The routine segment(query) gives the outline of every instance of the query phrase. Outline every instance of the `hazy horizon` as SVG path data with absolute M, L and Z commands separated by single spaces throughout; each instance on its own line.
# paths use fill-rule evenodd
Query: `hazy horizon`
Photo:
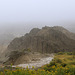
M 17 35 L 22 34 L 22 35 L 30 31 L 31 29 L 37 27 L 35 28 L 40 28 L 44 26 L 62 26 L 75 33 L 75 9 L 74 11 L 75 7 L 74 9 L 75 5 L 75 0 L 1 0 L 0 3 L 0 31 L 1 35 L 2 33 L 6 33 L 19 34 Z
M 30 23 L 33 27 L 33 24 L 42 25 L 42 24 L 47 25 L 59 25 L 67 27 L 69 26 L 70 27 L 72 26 L 74 29 L 75 21 L 75 9 L 74 11 L 75 7 L 75 0 L 1 0 L 0 3 L 0 26 L 5 26 L 3 27 L 11 26 L 11 28 L 14 24 L 14 26 L 21 25 L 27 25 L 25 24 L 30 25 Z

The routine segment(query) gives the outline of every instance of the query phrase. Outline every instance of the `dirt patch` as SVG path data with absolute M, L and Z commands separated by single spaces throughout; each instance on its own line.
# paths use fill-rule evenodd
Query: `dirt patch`
M 51 57 L 53 55 L 51 54 L 43 54 L 35 52 L 36 53 L 31 53 L 25 54 L 19 57 L 14 64 L 15 65 L 21 64 L 25 64 L 34 62 L 38 62 L 39 61 L 43 58 L 47 57 Z

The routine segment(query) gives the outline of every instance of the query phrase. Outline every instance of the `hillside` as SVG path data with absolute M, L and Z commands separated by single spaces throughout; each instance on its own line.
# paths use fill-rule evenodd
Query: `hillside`
M 61 27 L 44 27 L 41 29 L 35 28 L 30 31 L 31 32 L 26 34 L 26 35 L 19 38 L 15 38 L 9 45 L 7 49 L 7 50 L 11 50 L 9 51 L 13 50 L 11 51 L 16 50 L 14 51 L 19 50 L 20 51 L 26 49 L 31 49 L 29 50 L 34 51 L 49 52 L 55 52 L 56 51 L 57 52 L 58 51 L 70 49 L 69 50 L 71 49 L 72 51 L 72 49 L 75 45 L 74 46 L 75 42 L 74 40 L 71 39 L 73 38 L 69 38 L 72 36 L 70 35 L 71 33 L 65 29 L 64 30 L 63 26 L 62 29 L 60 29 Z M 62 30 L 63 28 L 63 32 Z M 65 32 L 67 31 L 67 33 Z M 47 50 L 49 51 L 46 51 Z
M 74 36 L 72 39 L 72 35 L 73 35 L 75 36 L 75 34 L 69 35 L 72 33 L 67 30 L 65 28 L 56 26 L 52 27 L 46 27 L 48 26 L 41 28 L 43 29 L 34 28 L 28 33 L 23 36 L 19 38 L 16 38 L 12 41 L 10 43 L 7 48 L 5 56 L 10 58 L 8 59 L 10 59 L 14 56 L 13 60 L 15 57 L 16 59 L 15 60 L 20 56 L 24 54 L 24 53 L 33 52 L 48 53 L 53 53 L 61 51 L 74 51 L 75 49 L 75 42 L 74 38 L 75 40 Z
M 58 30 L 65 34 L 66 36 L 70 38 L 75 40 L 75 33 L 71 32 L 64 28 L 60 26 L 61 27 L 58 26 L 54 26 L 56 27 L 52 27 L 56 30 Z

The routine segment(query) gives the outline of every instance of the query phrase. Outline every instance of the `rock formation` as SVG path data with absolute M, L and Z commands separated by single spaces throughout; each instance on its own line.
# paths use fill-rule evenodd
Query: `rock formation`
M 70 32 L 64 28 L 62 27 L 56 26 L 52 27 L 48 27 L 46 26 L 41 29 L 35 28 L 34 28 L 28 33 L 23 36 L 19 38 L 16 38 L 12 41 L 10 43 L 7 48 L 7 51 L 5 55 L 7 56 L 5 57 L 9 57 L 10 60 L 11 56 L 17 59 L 18 58 L 14 57 L 18 55 L 19 58 L 19 54 L 21 57 L 21 54 L 29 52 L 33 52 L 48 53 L 53 53 L 63 51 L 74 51 L 75 49 L 75 34 Z M 14 53 L 15 54 L 12 53 L 13 51 Z M 15 53 L 16 51 L 16 55 Z

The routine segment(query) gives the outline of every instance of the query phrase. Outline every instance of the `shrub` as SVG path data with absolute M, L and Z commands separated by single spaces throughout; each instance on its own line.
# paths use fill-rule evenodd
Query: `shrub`
M 74 53 L 70 52 L 67 52 L 67 55 L 72 55 Z
M 62 60 L 60 59 L 56 59 L 56 63 L 62 63 Z
M 75 61 L 73 61 L 68 64 L 75 65 Z
M 56 54 L 61 55 L 65 54 L 63 53 L 65 52 L 59 52 Z
M 55 61 L 52 61 L 50 64 L 50 66 L 56 65 Z
M 62 63 L 61 66 L 64 67 L 68 65 L 66 63 Z

